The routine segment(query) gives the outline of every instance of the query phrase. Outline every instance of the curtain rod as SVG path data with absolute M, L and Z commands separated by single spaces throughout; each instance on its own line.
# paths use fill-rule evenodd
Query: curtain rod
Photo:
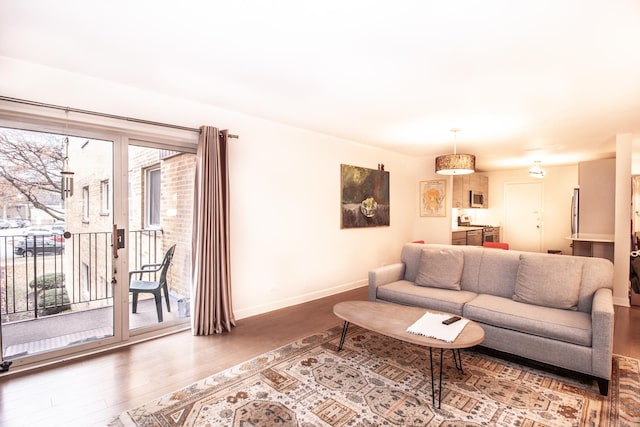
M 126 121 L 163 127 L 200 133 L 200 129 L 177 125 L 134 118 L 123 116 L 80 109 L 33 101 L 3 96 L 0 95 L 0 101 L 5 101 L 40 107 L 62 110 L 61 111 L 78 113 L 108 118 Z M 233 138 L 237 139 L 239 135 L 227 134 L 228 138 Z

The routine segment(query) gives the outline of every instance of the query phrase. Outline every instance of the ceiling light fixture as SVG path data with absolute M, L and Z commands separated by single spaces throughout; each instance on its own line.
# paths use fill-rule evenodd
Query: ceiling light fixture
M 475 172 L 475 156 L 468 154 L 457 154 L 456 149 L 456 139 L 457 133 L 461 130 L 458 128 L 452 128 L 450 131 L 454 133 L 454 147 L 453 154 L 444 155 L 436 157 L 435 162 L 435 170 L 437 174 L 444 175 L 461 175 L 470 174 Z
M 534 162 L 534 166 L 532 166 L 529 170 L 529 175 L 534 178 L 541 179 L 545 177 L 546 173 L 546 171 L 540 167 L 541 161 L 537 160 L 535 161 Z

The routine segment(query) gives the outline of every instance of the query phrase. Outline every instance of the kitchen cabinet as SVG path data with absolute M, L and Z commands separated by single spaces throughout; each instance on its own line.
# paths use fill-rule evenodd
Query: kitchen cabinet
M 482 246 L 483 236 L 483 231 L 481 227 L 463 227 L 463 230 L 456 230 L 452 231 L 452 245 L 467 245 Z
M 478 246 L 482 246 L 483 242 L 483 232 L 480 228 L 480 230 L 467 231 L 467 245 Z
M 459 175 L 453 176 L 452 195 L 452 204 L 453 208 L 471 208 L 470 197 L 470 191 L 477 192 L 484 194 L 484 199 L 483 208 L 488 208 L 488 176 L 478 173 L 474 173 L 469 175 Z
M 468 184 L 468 180 L 465 180 L 466 176 L 462 175 L 453 175 L 452 196 L 452 208 L 462 208 L 469 207 L 469 199 Z M 466 207 L 464 202 L 465 200 L 464 194 L 466 194 Z
M 465 231 L 458 231 L 452 233 L 452 244 L 455 245 L 466 245 L 467 238 L 466 236 L 467 232 Z

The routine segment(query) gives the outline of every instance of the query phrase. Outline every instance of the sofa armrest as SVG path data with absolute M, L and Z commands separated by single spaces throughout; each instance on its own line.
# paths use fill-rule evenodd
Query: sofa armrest
M 595 375 L 601 378 L 609 379 L 611 375 L 612 357 L 614 326 L 614 310 L 612 294 L 612 290 L 608 288 L 600 288 L 594 293 L 591 316 L 592 324 L 592 370 Z
M 379 286 L 403 279 L 405 270 L 405 263 L 396 263 L 371 270 L 368 274 L 368 296 L 370 301 L 375 301 L 377 293 L 375 289 Z

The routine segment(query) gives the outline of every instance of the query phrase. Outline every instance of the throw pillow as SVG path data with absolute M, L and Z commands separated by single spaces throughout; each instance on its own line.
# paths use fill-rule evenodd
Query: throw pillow
M 583 263 L 580 259 L 561 255 L 521 254 L 517 272 L 515 290 L 512 300 L 543 306 L 564 309 L 576 309 L 579 297 Z
M 421 254 L 418 273 L 415 283 L 421 286 L 460 290 L 460 283 L 464 261 L 464 256 L 462 251 L 458 250 L 429 248 L 431 249 L 423 249 Z

